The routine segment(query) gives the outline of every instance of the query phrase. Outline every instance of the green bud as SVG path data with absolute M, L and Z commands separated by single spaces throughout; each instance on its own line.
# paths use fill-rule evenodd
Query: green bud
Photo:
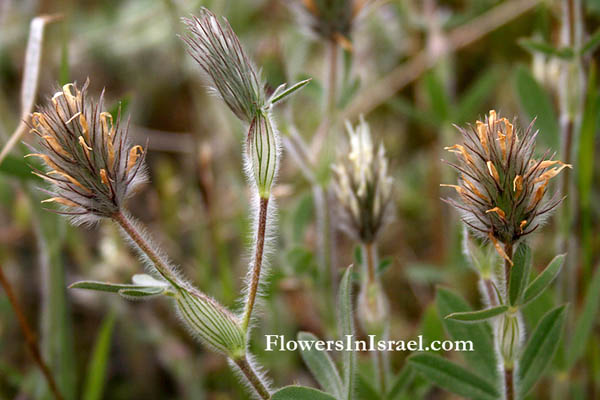
M 357 311 L 359 321 L 363 330 L 369 335 L 380 335 L 384 333 L 387 328 L 388 305 L 381 286 L 378 281 L 368 283 L 363 283 L 361 290 L 359 294 Z
M 500 351 L 506 366 L 512 366 L 518 354 L 520 343 L 520 331 L 518 318 L 515 314 L 505 313 L 499 322 L 498 327 L 498 336 L 500 339 Z
M 236 359 L 244 355 L 245 351 L 245 335 L 238 323 L 236 317 L 224 307 L 208 296 L 195 290 L 179 289 L 175 295 L 178 311 L 185 322 L 194 334 L 198 336 L 201 340 L 216 350 Z
M 256 115 L 250 125 L 247 139 L 246 148 L 248 160 L 261 198 L 269 198 L 271 188 L 277 171 L 278 163 L 278 140 L 277 133 L 269 114 L 261 112 Z

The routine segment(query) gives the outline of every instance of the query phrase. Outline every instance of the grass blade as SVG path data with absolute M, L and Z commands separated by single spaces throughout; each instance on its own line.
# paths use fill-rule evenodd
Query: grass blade
M 104 320 L 101 327 L 95 343 L 92 355 L 88 365 L 87 375 L 86 376 L 82 398 L 84 400 L 101 400 L 104 388 L 107 366 L 109 358 L 111 340 L 115 321 L 115 315 L 112 311 Z

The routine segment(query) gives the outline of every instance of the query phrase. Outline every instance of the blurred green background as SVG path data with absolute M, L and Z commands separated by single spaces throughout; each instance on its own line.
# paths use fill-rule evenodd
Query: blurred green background
M 227 18 L 272 90 L 282 83 L 313 77 L 312 82 L 276 112 L 283 137 L 294 127 L 308 142 L 323 119 L 327 45 L 307 32 L 283 0 L 221 0 L 209 1 L 157 0 L 1 0 L 0 5 L 0 142 L 5 143 L 19 122 L 21 82 L 30 21 L 37 15 L 61 13 L 64 19 L 48 25 L 44 39 L 38 103 L 52 95 L 57 84 L 91 79 L 90 93 L 106 90 L 107 107 L 115 111 L 120 103 L 135 143 L 149 143 L 148 159 L 151 182 L 128 203 L 133 214 L 143 221 L 184 273 L 204 291 L 234 308 L 249 259 L 249 192 L 243 171 L 241 151 L 245 130 L 220 101 L 206 92 L 199 70 L 176 35 L 184 33 L 179 18 L 198 11 L 202 5 Z M 473 122 L 493 108 L 525 125 L 537 115 L 538 152 L 551 147 L 565 161 L 561 138 L 560 70 L 576 63 L 560 55 L 561 1 L 427 0 L 373 1 L 352 31 L 352 51 L 342 51 L 337 108 L 354 121 L 363 110 L 376 141 L 385 143 L 393 177 L 396 218 L 378 241 L 386 292 L 391 304 L 391 339 L 408 339 L 424 334 L 429 340 L 445 337 L 439 316 L 433 306 L 436 284 L 452 287 L 477 307 L 481 304 L 476 278 L 461 251 L 462 228 L 456 212 L 440 201 L 440 183 L 454 181 L 454 172 L 440 162 L 444 147 L 456 142 L 459 134 L 452 125 Z M 198 345 L 181 326 L 166 301 L 128 302 L 114 296 L 65 289 L 68 284 L 83 278 L 125 283 L 143 267 L 108 221 L 90 229 L 72 228 L 61 218 L 41 210 L 37 181 L 22 158 L 26 148 L 18 145 L 0 168 L 0 262 L 37 333 L 45 355 L 67 399 L 238 399 L 247 397 L 223 358 Z M 329 302 L 334 292 L 326 285 L 318 262 L 313 190 L 285 150 L 275 195 L 278 205 L 279 227 L 271 258 L 271 272 L 252 349 L 277 386 L 296 382 L 315 386 L 298 353 L 265 353 L 264 334 L 294 335 L 302 329 L 330 339 L 335 331 L 334 310 Z M 574 114 L 578 117 L 570 159 L 573 165 L 566 204 L 532 240 L 535 267 L 538 271 L 569 242 L 570 260 L 554 293 L 534 302 L 525 314 L 528 327 L 553 305 L 569 301 L 571 315 L 565 335 L 572 331 L 600 255 L 598 162 L 599 91 L 592 78 L 597 71 L 595 46 L 581 60 L 585 78 Z M 27 352 L 13 312 L 4 293 L 0 292 L 0 399 L 48 398 L 43 381 Z M 562 373 L 559 359 L 546 379 L 567 381 L 572 398 L 600 397 L 600 330 L 592 308 L 589 335 L 582 358 L 569 373 Z M 336 276 L 359 256 L 350 240 L 336 232 Z M 599 28 L 600 1 L 582 1 L 584 42 Z M 406 398 L 446 399 L 452 396 L 417 379 Z M 342 123 L 334 125 L 335 146 L 318 153 L 324 176 L 344 138 Z M 394 76 L 393 94 L 372 103 L 374 83 Z M 497 10 L 505 3 L 530 3 L 534 5 L 502 22 Z M 540 384 L 532 398 L 550 398 L 551 386 Z M 398 371 L 408 354 L 390 354 L 393 370 Z M 361 357 L 361 375 L 370 375 L 369 356 Z M 418 57 L 432 57 L 431 68 L 419 68 Z

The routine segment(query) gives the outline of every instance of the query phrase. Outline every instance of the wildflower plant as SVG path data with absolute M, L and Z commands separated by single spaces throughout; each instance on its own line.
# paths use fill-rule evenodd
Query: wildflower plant
M 249 125 L 245 153 L 246 168 L 260 203 L 255 235 L 255 251 L 250 270 L 242 315 L 232 312 L 185 280 L 168 258 L 149 237 L 148 233 L 125 209 L 124 203 L 146 179 L 145 150 L 139 145 L 131 145 L 127 138 L 128 128 L 104 109 L 103 96 L 96 102 L 87 94 L 88 82 L 81 89 L 74 84 L 67 84 L 51 98 L 49 103 L 32 116 L 31 130 L 39 137 L 37 149 L 27 156 L 41 158 L 48 170 L 33 172 L 51 183 L 50 198 L 43 201 L 57 203 L 62 207 L 54 212 L 68 216 L 74 224 L 93 223 L 107 217 L 119 225 L 124 235 L 147 262 L 149 274 L 135 275 L 131 284 L 117 284 L 89 281 L 75 283 L 70 287 L 113 292 L 131 300 L 165 295 L 171 298 L 179 316 L 193 335 L 214 350 L 227 356 L 256 396 L 263 399 L 271 398 L 271 390 L 265 377 L 259 372 L 247 347 L 253 308 L 257 298 L 266 243 L 272 223 L 272 210 L 268 209 L 271 190 L 277 173 L 279 154 L 279 138 L 271 113 L 272 106 L 309 82 L 304 80 L 288 89 L 283 84 L 267 100 L 259 75 L 245 54 L 239 41 L 227 21 L 220 21 L 209 11 L 203 8 L 201 16 L 183 20 L 191 33 L 185 38 L 191 53 L 208 76 L 210 85 L 239 119 Z
M 523 399 L 541 376 L 557 349 L 565 316 L 565 305 L 550 310 L 541 320 L 525 342 L 527 336 L 521 314 L 521 308 L 542 294 L 558 274 L 564 261 L 564 255 L 558 255 L 531 283 L 532 252 L 526 241 L 527 237 L 541 225 L 550 212 L 558 206 L 562 199 L 558 193 L 550 191 L 549 181 L 563 170 L 571 166 L 548 157 L 548 151 L 539 158 L 535 156 L 535 139 L 538 132 L 533 130 L 533 121 L 524 131 L 492 110 L 484 121 L 477 121 L 474 127 L 458 128 L 463 137 L 463 142 L 445 149 L 457 154 L 458 163 L 448 162 L 459 172 L 458 185 L 441 185 L 454 188 L 459 195 L 459 200 L 447 199 L 459 212 L 465 225 L 463 248 L 480 277 L 480 289 L 488 308 L 478 311 L 457 310 L 458 301 L 437 304 L 444 310 L 447 328 L 454 329 L 451 324 L 475 324 L 489 320 L 493 327 L 494 356 L 490 357 L 490 348 L 479 348 L 478 360 L 497 360 L 497 365 L 473 379 L 482 385 L 473 385 L 490 397 L 510 399 Z M 413 365 L 420 371 L 430 359 L 422 355 L 413 360 Z M 451 296 L 444 292 L 440 299 L 447 299 Z M 504 265 L 500 264 L 495 253 L 499 255 Z M 495 373 L 499 370 L 503 372 L 502 378 Z M 495 251 L 489 251 L 488 241 Z
M 340 156 L 338 163 L 331 166 L 334 172 L 333 186 L 337 202 L 337 218 L 342 229 L 362 247 L 363 269 L 361 288 L 358 299 L 357 314 L 363 330 L 368 334 L 383 338 L 387 336 L 389 327 L 388 314 L 388 302 L 380 282 L 376 269 L 377 260 L 376 241 L 383 229 L 393 217 L 392 201 L 392 179 L 388 174 L 388 163 L 383 145 L 374 146 L 369 125 L 361 115 L 358 125 L 354 127 L 347 121 L 346 126 L 349 138 L 349 150 Z M 380 391 L 385 395 L 387 368 L 383 352 L 376 352 L 375 357 L 375 367 L 378 371 Z

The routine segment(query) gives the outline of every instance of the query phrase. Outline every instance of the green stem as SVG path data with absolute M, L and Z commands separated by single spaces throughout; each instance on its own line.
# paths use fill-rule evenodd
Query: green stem
M 125 211 L 120 211 L 113 215 L 113 220 L 124 230 L 133 242 L 137 245 L 141 252 L 147 256 L 162 277 L 175 287 L 181 287 L 179 280 L 174 274 L 166 261 L 159 254 L 155 249 L 139 231 L 133 222 L 131 217 Z
M 504 359 L 504 370 L 505 392 L 505 400 L 514 400 L 515 396 L 515 392 L 513 374 L 513 359 L 508 363 Z M 513 256 L 513 242 L 507 242 L 504 249 L 506 254 L 508 258 L 505 262 L 505 281 L 506 295 L 508 298 L 508 291 L 510 279 L 510 276 L 512 265 L 509 259 L 512 260 Z M 518 319 L 514 322 L 518 324 Z
M 256 239 L 256 243 L 254 260 L 252 274 L 243 316 L 242 321 L 242 329 L 247 332 L 255 302 L 260 280 L 262 263 L 263 259 L 266 230 L 269 198 L 260 197 L 260 206 Z
M 266 386 L 262 381 L 260 377 L 255 372 L 245 356 L 241 358 L 233 361 L 237 365 L 248 381 L 252 386 L 257 393 L 262 399 L 267 400 L 271 398 L 271 396 Z

